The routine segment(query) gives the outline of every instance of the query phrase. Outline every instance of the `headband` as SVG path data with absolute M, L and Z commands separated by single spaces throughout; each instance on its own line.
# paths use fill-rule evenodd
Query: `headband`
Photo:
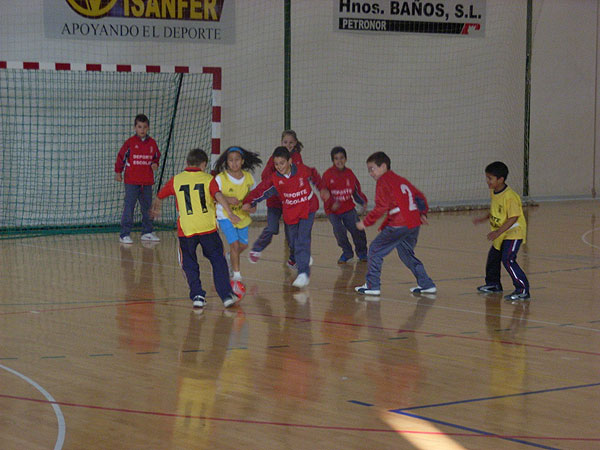
M 244 150 L 239 147 L 230 147 L 227 151 L 227 153 L 232 152 L 236 152 L 240 153 L 243 157 L 244 151 Z

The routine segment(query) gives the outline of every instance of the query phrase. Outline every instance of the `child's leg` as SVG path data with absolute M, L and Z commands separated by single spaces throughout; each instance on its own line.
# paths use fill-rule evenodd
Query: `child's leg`
M 383 262 L 383 258 L 391 252 L 398 244 L 398 235 L 402 234 L 398 231 L 407 228 L 403 227 L 399 228 L 389 227 L 385 227 L 370 244 L 368 254 L 368 269 L 366 277 L 367 285 L 368 289 L 380 289 L 380 282 L 381 270 Z
M 197 236 L 191 237 L 179 237 L 179 248 L 180 264 L 185 274 L 190 291 L 189 295 L 191 300 L 198 295 L 205 297 L 206 293 L 203 289 L 199 275 L 199 265 L 198 265 L 196 249 L 199 242 Z
M 350 243 L 347 236 L 347 232 L 343 216 L 344 214 L 339 215 L 331 213 L 333 214 L 328 214 L 328 217 L 333 229 L 334 236 L 338 245 L 342 250 L 342 258 L 346 260 L 350 259 L 354 256 L 354 252 Z
M 282 208 L 267 208 L 267 226 L 263 230 L 257 240 L 253 243 L 252 251 L 257 252 L 261 252 L 271 243 L 273 235 L 279 234 L 279 221 L 282 214 Z
M 529 292 L 529 283 L 526 275 L 519 265 L 516 260 L 518 251 L 523 240 L 503 240 L 501 250 L 502 258 L 502 263 L 512 279 L 515 289 L 521 291 Z
M 231 262 L 231 270 L 239 272 L 240 263 L 239 262 L 238 239 L 237 231 L 232 222 L 227 218 L 223 219 L 219 219 L 218 221 L 220 229 L 225 236 L 225 238 L 230 248 L 229 264 Z M 227 261 L 227 255 L 226 258 Z
M 198 236 L 203 251 L 203 255 L 210 261 L 213 270 L 213 279 L 216 291 L 221 299 L 224 300 L 232 295 L 232 291 L 230 283 L 227 263 L 223 253 L 223 245 L 218 233 L 214 232 Z
M 417 281 L 418 286 L 424 289 L 435 287 L 435 284 L 426 272 L 423 263 L 414 255 L 414 249 L 417 243 L 420 227 L 410 229 L 406 230 L 396 248 L 399 256 L 403 263 L 410 269 Z
M 343 217 L 344 224 L 350 233 L 352 237 L 354 243 L 357 256 L 361 259 L 367 258 L 367 242 L 366 231 L 357 229 L 356 224 L 359 220 L 358 214 L 354 208 L 342 215 Z
M 121 230 L 120 237 L 129 236 L 131 232 L 133 225 L 133 217 L 136 203 L 140 194 L 140 186 L 128 184 L 124 184 L 125 190 L 124 206 L 121 221 Z
M 150 216 L 150 210 L 152 202 L 152 196 L 153 188 L 151 184 L 146 186 L 141 186 L 141 192 L 139 198 L 141 214 L 142 214 L 142 234 L 153 233 L 153 222 Z
M 295 259 L 294 248 L 289 237 L 288 226 L 288 225 L 284 223 L 284 231 L 286 239 L 290 252 L 289 260 L 290 260 L 295 263 Z
M 488 253 L 486 264 L 486 271 L 485 284 L 492 286 L 499 286 L 501 289 L 501 276 L 500 272 L 501 266 L 502 252 L 494 248 L 493 244 Z
M 293 243 L 294 253 L 299 274 L 303 273 L 310 277 L 311 236 L 315 213 L 310 213 L 307 219 L 301 219 L 295 227 L 295 239 Z M 290 235 L 292 230 L 293 225 L 290 225 Z

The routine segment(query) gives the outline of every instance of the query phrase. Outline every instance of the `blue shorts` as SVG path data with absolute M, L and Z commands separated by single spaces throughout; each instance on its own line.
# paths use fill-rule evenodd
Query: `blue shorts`
M 234 242 L 238 241 L 242 244 L 247 245 L 249 241 L 248 236 L 248 226 L 241 228 L 235 228 L 231 221 L 228 219 L 222 219 L 218 221 L 219 227 L 224 234 L 227 241 L 230 245 Z

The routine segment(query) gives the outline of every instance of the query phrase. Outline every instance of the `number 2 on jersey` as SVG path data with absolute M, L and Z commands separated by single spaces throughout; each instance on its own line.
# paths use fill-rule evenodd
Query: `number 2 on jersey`
M 414 202 L 412 193 L 410 189 L 407 185 L 403 184 L 401 184 L 401 189 L 402 193 L 408 195 L 409 207 L 409 211 L 413 211 L 418 209 L 417 205 Z

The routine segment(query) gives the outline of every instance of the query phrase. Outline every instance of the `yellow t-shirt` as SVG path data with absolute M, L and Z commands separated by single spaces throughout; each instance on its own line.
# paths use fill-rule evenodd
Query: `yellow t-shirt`
M 507 239 L 512 240 L 517 240 L 522 239 L 524 244 L 526 240 L 526 229 L 527 225 L 523 212 L 521 200 L 518 194 L 508 186 L 501 192 L 497 193 L 490 189 L 491 196 L 490 217 L 490 224 L 492 231 L 496 230 L 502 226 L 509 218 L 517 216 L 518 218 L 514 225 L 493 241 L 493 247 L 500 251 L 503 240 Z
M 241 172 L 245 175 L 239 180 L 232 177 L 226 172 L 221 172 L 216 176 L 216 180 L 221 192 L 225 196 L 237 198 L 240 202 L 237 206 L 230 205 L 232 212 L 240 218 L 240 222 L 234 225 L 234 227 L 240 229 L 249 226 L 252 221 L 249 213 L 242 210 L 242 203 L 241 203 L 251 190 L 254 184 L 254 179 L 251 173 L 245 170 Z M 220 219 L 229 218 L 226 212 L 221 205 L 217 205 L 217 218 Z
M 179 215 L 179 226 L 185 236 L 189 236 L 211 232 L 216 230 L 216 210 L 214 201 L 210 193 L 210 184 L 213 178 L 210 174 L 202 171 L 185 171 L 174 176 L 173 181 L 173 187 L 176 198 Z

